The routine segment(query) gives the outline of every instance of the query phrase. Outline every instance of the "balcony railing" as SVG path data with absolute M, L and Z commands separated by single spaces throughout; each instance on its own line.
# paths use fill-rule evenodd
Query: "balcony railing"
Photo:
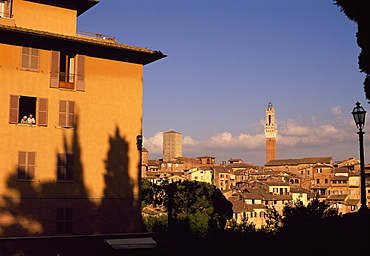
M 70 89 L 74 89 L 74 81 L 75 75 L 71 73 L 60 72 L 59 75 L 59 88 Z
M 77 35 L 79 35 L 91 37 L 101 39 L 112 41 L 116 42 L 116 37 L 111 36 L 102 34 L 100 33 L 96 33 L 88 32 L 77 30 Z

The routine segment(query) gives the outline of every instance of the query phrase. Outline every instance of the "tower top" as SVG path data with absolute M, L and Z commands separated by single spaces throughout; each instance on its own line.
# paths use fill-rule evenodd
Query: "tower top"
M 269 102 L 268 105 L 267 109 L 268 108 L 273 108 L 273 106 L 271 102 Z

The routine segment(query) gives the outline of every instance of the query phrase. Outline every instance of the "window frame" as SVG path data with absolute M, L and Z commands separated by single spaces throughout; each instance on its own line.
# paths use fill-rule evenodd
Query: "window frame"
M 35 181 L 36 163 L 36 152 L 34 151 L 18 151 L 17 173 L 17 180 L 20 181 Z M 23 176 L 20 172 L 24 172 Z M 25 159 L 23 161 L 22 157 L 23 158 Z
M 58 153 L 57 156 L 57 182 L 72 182 L 74 181 L 73 177 L 74 171 L 74 158 L 75 158 L 74 154 L 68 154 Z
M 65 100 L 59 100 L 58 113 L 58 127 L 65 128 L 74 128 L 75 126 L 75 116 L 76 116 L 75 112 L 76 106 L 75 101 Z
M 38 48 L 34 48 L 30 47 L 22 46 L 21 52 L 21 56 L 20 69 L 23 70 L 30 71 L 34 71 L 38 72 L 39 70 L 39 59 L 40 51 Z
M 35 110 L 34 109 L 36 116 L 36 126 L 48 126 L 48 99 L 46 98 L 37 97 L 33 97 L 21 95 L 16 95 L 10 94 L 9 107 L 9 124 L 21 124 L 19 113 L 20 107 L 20 101 L 21 97 L 25 97 L 34 98 L 36 99 Z M 22 125 L 26 125 L 28 124 L 24 124 Z
M 59 207 L 61 208 L 56 208 L 56 234 L 59 235 L 68 235 L 73 234 L 73 217 L 74 213 L 73 208 L 69 207 L 64 207 L 66 208 Z

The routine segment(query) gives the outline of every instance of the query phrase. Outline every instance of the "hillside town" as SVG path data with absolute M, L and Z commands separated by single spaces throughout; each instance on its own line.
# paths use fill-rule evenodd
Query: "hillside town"
M 266 138 L 266 164 L 262 166 L 244 163 L 242 159 L 229 159 L 227 163 L 216 164 L 215 158 L 211 156 L 202 156 L 191 158 L 182 156 L 182 134 L 174 131 L 164 132 L 163 137 L 163 159 L 150 160 L 148 156 L 148 150 L 142 148 L 142 177 L 157 185 L 163 182 L 168 183 L 185 180 L 206 182 L 215 186 L 223 192 L 226 198 L 232 202 L 235 221 L 240 222 L 246 219 L 258 228 L 262 228 L 265 224 L 265 212 L 267 208 L 274 206 L 280 213 L 286 204 L 292 204 L 299 199 L 305 205 L 314 199 L 324 200 L 343 214 L 357 211 L 360 207 L 360 161 L 354 157 L 334 162 L 331 156 L 311 157 L 304 157 L 300 159 L 276 159 L 276 146 L 277 126 L 275 122 L 275 110 L 270 102 L 266 110 L 265 134 Z M 370 166 L 365 166 L 366 183 L 369 187 L 366 191 L 367 205 L 370 201 Z

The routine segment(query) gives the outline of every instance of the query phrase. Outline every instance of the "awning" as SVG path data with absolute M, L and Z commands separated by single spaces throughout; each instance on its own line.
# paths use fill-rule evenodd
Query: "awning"
M 150 248 L 156 248 L 157 244 L 151 237 L 146 237 L 142 238 L 137 238 L 117 239 L 104 239 L 104 242 L 109 244 L 115 249 L 131 249 Z

